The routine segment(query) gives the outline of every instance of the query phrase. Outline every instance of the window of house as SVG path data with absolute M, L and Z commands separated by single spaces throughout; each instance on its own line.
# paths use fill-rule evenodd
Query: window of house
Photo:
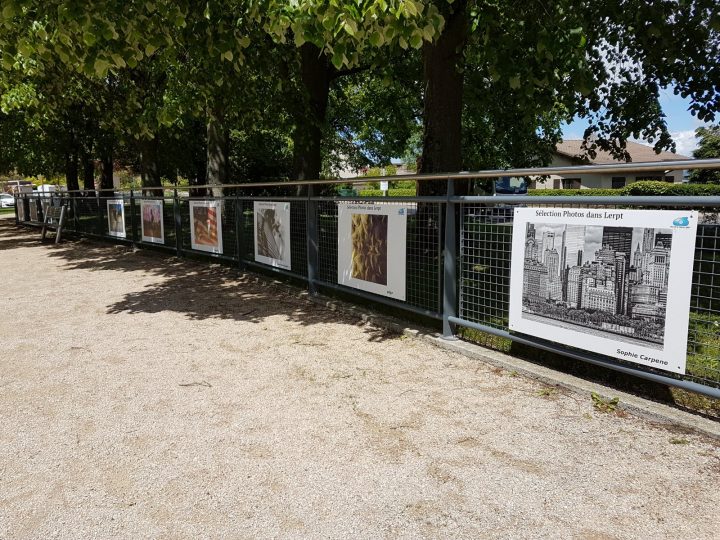
M 581 189 L 581 178 L 562 178 L 562 189 Z
M 626 186 L 626 178 L 624 177 L 612 177 L 612 189 L 620 189 Z
M 560 184 L 560 179 L 556 178 L 554 178 L 553 181 L 553 189 L 560 189 L 561 183 Z

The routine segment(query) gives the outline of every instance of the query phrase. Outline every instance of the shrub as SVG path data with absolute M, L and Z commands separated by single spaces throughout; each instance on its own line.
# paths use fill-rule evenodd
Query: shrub
M 528 194 L 534 196 L 623 196 L 627 195 L 640 196 L 720 196 L 720 185 L 704 184 L 680 184 L 655 181 L 642 181 L 632 183 L 620 189 L 543 189 L 529 190 Z
M 395 197 L 411 197 L 416 195 L 416 191 L 414 187 L 411 189 L 407 189 L 403 188 L 393 189 L 392 188 L 388 190 L 388 196 Z M 376 189 L 366 189 L 359 192 L 360 197 L 383 197 L 383 191 Z

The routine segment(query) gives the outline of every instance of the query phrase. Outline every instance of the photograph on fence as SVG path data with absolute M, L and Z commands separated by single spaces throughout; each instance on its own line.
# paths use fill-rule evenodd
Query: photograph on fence
M 142 241 L 152 243 L 164 243 L 163 200 L 143 200 L 140 205 L 141 207 L 141 217 Z
M 42 211 L 43 219 L 44 219 L 47 213 L 47 209 L 51 206 L 51 199 L 43 199 L 41 202 Z
M 255 261 L 288 270 L 291 270 L 290 214 L 290 202 L 254 201 L 254 208 L 254 235 Z
M 698 213 L 689 211 L 544 208 L 516 208 L 514 216 L 509 323 L 510 330 L 547 339 L 570 346 L 659 369 L 680 373 L 685 371 L 692 271 Z
M 126 238 L 124 203 L 123 199 L 107 200 L 108 228 L 108 234 L 115 237 Z
M 221 201 L 190 201 L 191 235 L 191 245 L 192 249 L 219 254 L 223 254 L 221 212 Z
M 364 204 L 354 203 L 338 203 L 338 283 L 351 287 L 404 301 L 406 297 L 406 238 L 408 205 L 373 203 Z
M 33 198 L 31 199 L 30 200 L 29 209 L 30 219 L 33 223 L 39 221 L 38 212 L 38 200 Z

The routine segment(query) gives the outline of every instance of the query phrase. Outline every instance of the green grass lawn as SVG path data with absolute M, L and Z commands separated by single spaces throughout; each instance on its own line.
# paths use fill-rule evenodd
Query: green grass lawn
M 14 207 L 9 207 L 5 208 L 0 208 L 0 214 L 14 214 L 15 210 Z

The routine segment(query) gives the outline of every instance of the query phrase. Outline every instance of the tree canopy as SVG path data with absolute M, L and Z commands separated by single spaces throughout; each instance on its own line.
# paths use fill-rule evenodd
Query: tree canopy
M 92 185 L 93 162 L 100 161 L 105 183 L 120 158 L 137 166 L 147 186 L 181 175 L 196 183 L 220 184 L 260 178 L 314 178 L 335 173 L 344 163 L 357 167 L 388 162 L 391 157 L 416 156 L 420 172 L 450 172 L 466 169 L 546 164 L 559 137 L 561 123 L 577 116 L 587 119 L 586 152 L 605 150 L 626 159 L 625 142 L 630 138 L 646 139 L 658 150 L 675 150 L 658 98 L 666 87 L 690 100 L 690 112 L 706 123 L 714 121 L 720 105 L 720 16 L 716 0 L 612 0 L 515 3 L 481 0 L 211 0 L 204 2 L 153 0 L 99 0 L 90 4 L 76 0 L 4 0 L 0 12 L 0 135 L 13 139 L 0 150 L 0 167 L 30 174 L 64 172 L 71 186 Z M 442 188 L 428 184 L 428 193 Z
M 716 124 L 708 127 L 701 127 L 696 130 L 696 136 L 699 140 L 698 148 L 693 152 L 693 156 L 698 159 L 716 159 L 720 158 L 720 124 Z M 720 170 L 712 170 L 704 169 L 702 170 L 693 170 L 690 175 L 690 182 L 694 183 L 713 184 L 720 184 Z

